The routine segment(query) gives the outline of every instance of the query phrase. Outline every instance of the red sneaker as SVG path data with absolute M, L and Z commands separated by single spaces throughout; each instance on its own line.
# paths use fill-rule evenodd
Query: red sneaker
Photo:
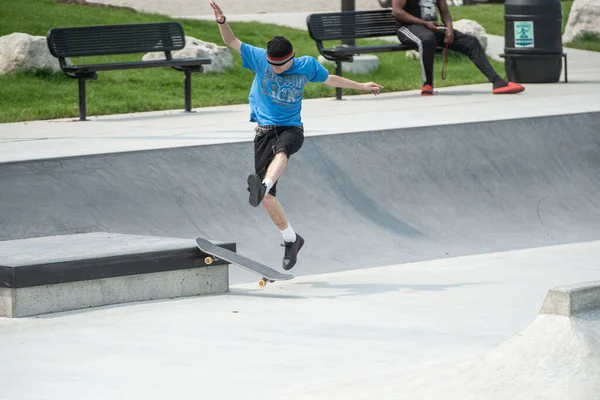
M 427 84 L 423 86 L 421 94 L 423 96 L 428 96 L 433 95 L 433 89 L 432 85 Z
M 508 85 L 494 89 L 493 90 L 493 94 L 511 94 L 518 93 L 524 91 L 525 88 L 521 85 L 513 82 L 508 82 Z

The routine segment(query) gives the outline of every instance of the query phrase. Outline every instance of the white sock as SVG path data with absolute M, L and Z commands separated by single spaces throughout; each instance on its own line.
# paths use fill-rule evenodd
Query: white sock
M 269 178 L 265 178 L 262 183 L 264 183 L 266 186 L 266 192 L 270 192 L 269 191 L 273 186 L 274 185 L 273 181 Z
M 288 223 L 288 227 L 283 230 L 280 230 L 285 242 L 292 243 L 296 241 L 296 234 L 292 227 Z

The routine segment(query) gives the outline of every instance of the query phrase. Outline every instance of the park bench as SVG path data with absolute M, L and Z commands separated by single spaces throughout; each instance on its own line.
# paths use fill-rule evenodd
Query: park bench
M 57 28 L 51 29 L 47 34 L 47 44 L 52 55 L 58 59 L 62 70 L 70 77 L 79 80 L 79 116 L 82 121 L 86 120 L 86 91 L 85 80 L 97 80 L 97 72 L 102 71 L 164 67 L 170 67 L 185 73 L 185 111 L 191 112 L 191 73 L 196 72 L 203 72 L 203 65 L 212 63 L 210 58 L 199 58 L 173 59 L 170 52 L 183 49 L 185 45 L 185 36 L 182 26 L 177 22 L 161 22 L 157 23 L 89 26 Z M 165 60 L 118 61 L 105 63 L 72 65 L 68 57 L 100 56 L 139 53 L 164 52 Z
M 358 45 L 353 43 L 357 39 L 387 37 L 392 36 L 397 37 L 398 25 L 389 8 L 379 10 L 353 11 L 318 13 L 310 14 L 307 18 L 307 26 L 310 36 L 314 40 L 321 55 L 326 59 L 336 63 L 336 75 L 342 76 L 342 62 L 353 61 L 353 55 L 412 50 L 417 48 L 398 42 L 392 42 L 384 44 L 376 44 Z M 340 40 L 351 43 L 329 47 L 325 47 L 323 41 Z M 336 99 L 340 100 L 342 96 L 342 88 L 336 88 Z M 443 50 L 439 47 L 438 51 Z

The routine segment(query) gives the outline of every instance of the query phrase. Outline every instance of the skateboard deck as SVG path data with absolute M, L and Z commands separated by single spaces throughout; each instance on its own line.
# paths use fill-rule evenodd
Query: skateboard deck
M 289 280 L 295 277 L 293 275 L 281 273 L 267 266 L 247 258 L 237 253 L 231 251 L 222 247 L 218 246 L 207 240 L 202 238 L 196 238 L 196 243 L 199 249 L 210 255 L 205 258 L 205 263 L 209 265 L 216 259 L 221 259 L 229 262 L 256 274 L 263 277 L 259 282 L 260 287 L 264 287 L 268 282 L 272 282 L 280 280 Z

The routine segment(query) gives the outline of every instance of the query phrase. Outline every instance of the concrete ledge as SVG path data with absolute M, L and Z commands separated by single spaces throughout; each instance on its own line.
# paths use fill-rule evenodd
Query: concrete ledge
M 25 317 L 57 312 L 82 309 L 92 307 L 124 303 L 200 295 L 224 293 L 228 291 L 228 265 L 223 265 L 191 269 L 93 280 L 23 288 L 0 288 L 0 317 Z
M 558 287 L 550 289 L 544 301 L 540 314 L 548 314 L 566 316 L 571 316 L 580 313 L 594 310 L 600 308 L 600 281 L 593 281 L 584 283 Z
M 227 292 L 229 288 L 228 263 L 218 260 L 209 266 L 205 264 L 205 254 L 196 247 L 194 240 L 115 234 L 100 232 L 85 234 L 57 236 L 0 242 L 0 317 L 22 317 L 113 304 Z M 235 251 L 235 243 L 214 243 Z

